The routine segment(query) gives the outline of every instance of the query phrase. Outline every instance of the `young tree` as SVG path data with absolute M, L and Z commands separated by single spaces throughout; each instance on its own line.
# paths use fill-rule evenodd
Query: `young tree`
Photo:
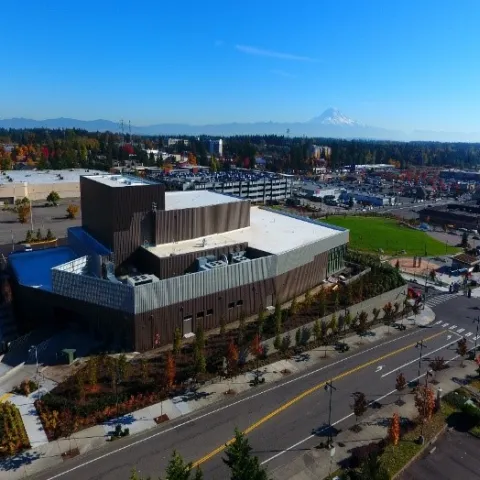
M 86 371 L 87 369 L 87 376 L 88 382 L 90 386 L 94 386 L 97 384 L 98 380 L 98 358 L 94 356 L 95 357 L 91 357 L 87 364 Z
M 296 297 L 293 297 L 289 309 L 289 315 L 293 317 L 298 311 L 298 305 L 296 299 Z
M 144 384 L 147 383 L 149 376 L 149 365 L 146 359 L 144 358 L 143 357 L 140 361 L 141 377 L 141 379 Z
M 186 464 L 181 456 L 174 450 L 173 452 L 165 473 L 166 473 L 165 480 L 192 480 L 192 464 Z M 198 474 L 199 470 L 197 467 L 197 471 L 193 480 L 200 480 L 203 478 L 202 473 Z
M 368 316 L 368 314 L 364 311 L 362 311 L 359 316 L 358 318 L 359 318 L 357 326 L 356 325 L 357 334 L 361 336 L 365 334 L 367 332 L 368 328 L 367 322 Z
M 389 321 L 392 319 L 393 313 L 393 306 L 390 301 L 383 307 L 384 316 L 385 320 Z
M 393 315 L 397 315 L 400 309 L 400 304 L 399 302 L 395 302 L 393 305 L 394 310 L 393 311 Z
M 347 330 L 349 330 L 352 323 L 352 317 L 350 311 L 347 311 L 346 315 L 344 317 L 344 324 L 343 322 L 344 331 Z
M 281 306 L 279 302 L 278 301 L 275 305 L 274 317 L 275 321 L 275 326 L 276 332 L 281 333 L 282 331 L 282 311 Z
M 407 385 L 407 383 L 405 377 L 403 373 L 399 373 L 396 377 L 396 381 L 395 386 L 396 390 L 401 394 L 405 389 Z M 399 400 L 402 401 L 401 395 Z
M 313 330 L 313 334 L 316 342 L 320 339 L 322 335 L 320 322 L 318 318 L 317 318 L 314 323 Z
M 230 480 L 269 480 L 266 472 L 260 465 L 258 457 L 252 455 L 251 453 L 252 449 L 245 435 L 237 429 L 235 429 L 235 437 L 233 442 L 228 445 L 225 450 L 226 458 L 223 458 L 223 462 L 230 468 Z
M 457 341 L 457 352 L 461 357 L 462 358 L 461 365 L 463 368 L 464 364 L 464 359 L 468 351 L 467 340 L 465 337 Z
M 44 238 L 48 241 L 51 241 L 55 239 L 55 238 L 50 228 L 48 229 L 47 230 L 46 237 Z
M 219 332 L 222 337 L 224 337 L 226 332 L 226 322 L 225 317 L 223 314 L 220 318 L 220 332 Z
M 307 290 L 304 295 L 304 303 L 306 307 L 310 306 L 312 302 L 312 298 L 311 291 L 309 290 Z
M 331 330 L 332 334 L 335 334 L 337 329 L 338 324 L 337 319 L 336 313 L 334 312 L 331 317 L 330 321 L 328 325 L 328 328 Z
M 182 336 L 181 333 L 180 328 L 176 328 L 174 332 L 173 347 L 173 354 L 176 355 L 180 352 L 181 348 L 181 340 Z
M 168 352 L 167 355 L 164 375 L 165 373 L 165 385 L 167 389 L 171 389 L 173 386 L 175 382 L 176 370 L 175 360 L 171 352 Z
M 378 455 L 379 454 L 370 454 L 367 458 L 362 464 L 358 475 L 358 480 L 390 480 L 391 478 L 389 473 L 382 464 Z
M 430 280 L 433 282 L 435 282 L 436 278 L 436 272 L 433 268 L 429 273 Z
M 434 380 L 436 380 L 436 376 L 437 372 L 442 370 L 446 368 L 446 363 L 443 357 L 436 356 L 430 363 L 429 366 L 432 370 L 433 371 L 435 376 Z
M 366 412 L 368 407 L 368 405 L 365 394 L 361 392 L 356 392 L 354 395 L 354 399 L 353 410 L 355 417 L 356 422 L 358 422 L 358 419 L 362 417 Z
M 431 418 L 434 412 L 435 408 L 435 395 L 433 391 L 430 387 L 426 386 L 421 386 L 416 389 L 416 392 L 414 398 L 416 408 L 423 422 L 428 422 Z
M 206 362 L 205 353 L 203 349 L 201 349 L 195 348 L 195 369 L 196 373 L 202 374 L 206 373 Z
M 254 337 L 250 346 L 250 350 L 251 354 L 255 357 L 257 361 L 261 359 L 264 353 L 264 348 L 261 342 L 260 334 L 256 333 Z
M 282 338 L 280 346 L 280 350 L 282 354 L 285 354 L 290 347 L 291 345 L 291 338 L 289 334 L 287 334 Z
M 397 413 L 394 413 L 390 422 L 390 423 L 388 431 L 388 437 L 391 443 L 395 446 L 397 446 L 399 441 L 400 435 L 400 422 L 399 417 Z
M 238 348 L 235 343 L 233 339 L 230 339 L 230 341 L 228 345 L 226 358 L 227 360 L 227 365 L 229 373 L 232 373 L 236 368 L 238 363 L 239 357 L 239 353 Z
M 35 240 L 38 242 L 41 242 L 43 239 L 42 233 L 40 228 L 38 228 L 36 234 Z
M 319 314 L 320 318 L 323 318 L 326 314 L 327 301 L 325 289 L 322 287 L 319 292 L 317 296 L 318 302 Z
M 79 207 L 76 205 L 72 204 L 68 206 L 66 210 L 67 212 L 67 218 L 70 219 L 75 219 L 79 211 Z
M 298 348 L 301 344 L 301 330 L 302 329 L 298 328 L 295 333 L 295 344 Z
M 373 316 L 373 320 L 375 323 L 378 319 L 380 312 L 381 311 L 377 308 L 374 308 L 372 311 Z
M 258 315 L 258 326 L 259 334 L 261 335 L 263 332 L 264 327 L 265 323 L 265 312 L 263 308 L 261 306 Z
M 275 335 L 274 342 L 273 344 L 275 349 L 278 350 L 280 349 L 281 345 L 281 336 L 279 332 L 278 331 Z
M 31 206 L 29 201 L 27 198 L 27 202 L 21 203 L 16 206 L 16 208 L 18 219 L 21 224 L 25 224 L 27 222 L 30 215 L 31 210 Z
M 51 191 L 48 195 L 46 199 L 47 201 L 55 206 L 57 206 L 60 199 L 60 195 L 55 191 Z
M 203 328 L 200 324 L 196 329 L 195 338 L 195 344 L 199 351 L 200 350 L 204 350 L 205 346 L 205 336 Z
M 395 264 L 395 268 L 398 272 L 400 269 L 400 263 L 398 259 L 397 259 Z

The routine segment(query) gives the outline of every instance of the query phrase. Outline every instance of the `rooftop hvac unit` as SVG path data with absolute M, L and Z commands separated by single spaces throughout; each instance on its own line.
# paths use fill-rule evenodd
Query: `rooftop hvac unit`
M 137 286 L 153 283 L 158 282 L 159 280 L 156 276 L 148 274 L 143 274 L 134 276 L 127 278 L 127 283 L 132 286 L 136 287 Z

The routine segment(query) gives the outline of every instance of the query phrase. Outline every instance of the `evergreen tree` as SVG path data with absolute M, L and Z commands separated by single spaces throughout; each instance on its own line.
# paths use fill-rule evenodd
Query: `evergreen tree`
M 166 475 L 165 480 L 192 480 L 191 474 L 192 474 L 192 463 L 186 464 L 181 456 L 174 450 L 166 470 Z M 203 478 L 201 471 L 197 468 L 195 475 L 193 478 L 193 480 L 202 480 Z
M 267 473 L 260 465 L 258 458 L 250 454 L 252 449 L 245 435 L 237 429 L 235 429 L 235 438 L 233 442 L 228 445 L 225 451 L 226 456 L 223 460 L 225 464 L 229 467 L 231 473 L 230 480 L 268 480 Z

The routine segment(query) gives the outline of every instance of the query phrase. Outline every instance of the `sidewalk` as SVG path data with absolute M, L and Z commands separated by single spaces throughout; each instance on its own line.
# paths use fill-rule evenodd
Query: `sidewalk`
M 167 415 L 169 420 L 194 413 L 202 408 L 225 400 L 225 392 L 232 388 L 237 394 L 252 389 L 250 383 L 255 377 L 255 372 L 248 372 L 231 379 L 226 379 L 202 388 L 200 397 L 193 402 L 184 396 L 172 398 L 99 425 L 77 432 L 67 439 L 62 439 L 46 443 L 42 433 L 33 430 L 39 426 L 33 422 L 40 421 L 39 417 L 32 414 L 28 407 L 23 408 L 22 414 L 30 440 L 36 447 L 13 458 L 0 462 L 0 480 L 15 480 L 38 472 L 63 462 L 61 454 L 77 447 L 82 454 L 105 445 L 117 424 L 120 424 L 129 429 L 132 436 L 158 426 L 154 419 L 163 414 Z M 267 384 L 277 382 L 284 378 L 282 371 L 289 370 L 294 375 L 319 364 L 325 364 L 325 348 L 320 348 L 308 352 L 310 356 L 309 360 L 297 359 L 281 360 L 261 368 L 261 375 Z M 384 339 L 391 339 L 391 327 L 382 325 L 372 329 L 371 335 L 360 337 L 354 333 L 343 340 L 350 346 L 350 353 L 362 346 L 379 342 Z M 426 306 L 424 311 L 415 318 L 411 317 L 404 322 L 409 329 L 430 323 L 435 319 L 435 313 Z M 34 392 L 26 402 L 24 397 L 20 397 L 26 404 L 32 402 L 54 386 L 45 384 L 39 392 Z M 332 361 L 346 357 L 343 353 L 336 352 L 333 347 L 328 346 L 328 360 Z M 272 338 L 265 343 L 274 343 Z M 274 350 L 272 345 L 270 352 Z
M 329 450 L 312 448 L 298 456 L 294 461 L 280 467 L 271 472 L 272 480 L 304 480 L 323 479 L 339 468 L 338 464 L 350 458 L 349 450 L 355 447 L 360 447 L 387 437 L 389 421 L 396 412 L 400 418 L 414 418 L 418 416 L 418 412 L 414 404 L 414 396 L 410 393 L 403 395 L 404 405 L 400 406 L 393 403 L 384 406 L 368 417 L 361 421 L 362 431 L 358 433 L 350 431 L 349 427 L 354 425 L 353 412 L 349 421 L 337 426 L 341 433 L 334 437 L 335 453 L 333 460 L 331 460 Z M 466 362 L 464 368 L 456 366 L 437 373 L 438 385 L 431 385 L 436 393 L 441 389 L 442 396 L 454 390 L 458 389 L 461 385 L 452 380 L 452 378 L 462 379 L 469 375 L 476 375 L 477 365 L 473 362 Z M 318 443 L 325 440 L 326 436 L 318 436 Z

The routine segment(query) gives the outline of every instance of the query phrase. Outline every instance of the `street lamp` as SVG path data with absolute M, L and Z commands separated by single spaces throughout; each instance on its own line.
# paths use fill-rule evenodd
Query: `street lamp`
M 423 348 L 427 348 L 425 343 L 423 339 L 421 341 L 417 342 L 416 346 L 414 347 L 419 349 L 419 354 L 418 369 L 418 373 L 417 377 L 419 380 L 421 373 L 421 366 L 422 358 Z
M 37 346 L 34 346 L 32 345 L 29 350 L 29 354 L 33 353 L 33 352 L 35 353 L 36 367 L 36 372 L 38 375 L 38 365 L 39 367 L 38 360 L 38 350 Z
M 331 446 L 333 442 L 332 433 L 332 399 L 333 391 L 337 390 L 333 385 L 331 380 L 326 382 L 325 387 L 324 386 L 325 391 L 329 392 L 329 418 L 328 425 L 329 423 L 328 445 Z
M 476 334 L 474 340 L 474 352 L 478 351 L 477 350 L 477 344 L 479 332 L 480 320 L 480 316 L 473 320 L 473 323 L 476 323 Z

